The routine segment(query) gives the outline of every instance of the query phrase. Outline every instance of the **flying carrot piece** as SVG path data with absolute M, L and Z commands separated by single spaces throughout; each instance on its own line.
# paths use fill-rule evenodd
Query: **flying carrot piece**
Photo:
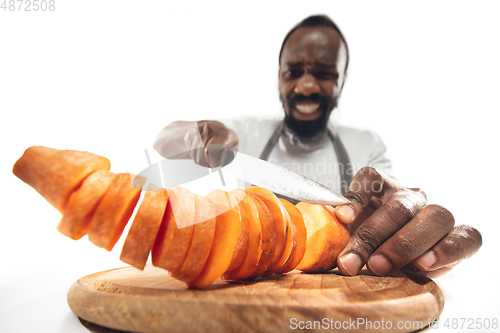
M 69 150 L 61 150 L 39 146 L 34 146 L 27 149 L 22 156 L 15 164 L 13 168 L 13 173 L 19 178 L 32 187 L 38 192 L 52 205 L 62 213 L 71 193 L 78 188 L 84 179 L 92 173 L 98 170 L 104 170 L 109 171 L 110 167 L 110 163 L 108 159 L 88 152 Z
M 167 190 L 169 199 L 165 214 L 152 250 L 152 261 L 153 265 L 167 270 L 174 274 L 180 269 L 182 264 L 187 256 L 193 237 L 195 219 L 196 205 L 197 198 L 192 192 L 179 186 L 175 186 Z
M 216 224 L 216 212 L 214 204 L 209 198 L 197 195 L 195 221 L 193 238 L 187 255 L 179 270 L 171 276 L 184 282 L 189 285 L 199 276 L 204 267 L 210 253 L 214 240 Z
M 116 174 L 103 170 L 98 170 L 87 177 L 79 188 L 70 195 L 68 202 L 64 210 L 62 218 L 57 228 L 59 232 L 75 240 L 77 240 L 86 235 L 91 221 L 92 216 L 100 200 L 112 182 L 115 178 Z
M 158 187 L 151 183 L 149 185 L 142 202 L 136 214 L 124 243 L 120 257 L 122 261 L 138 268 L 143 269 L 153 246 L 161 224 L 166 208 L 168 200 L 167 190 Z
M 296 269 L 307 272 L 323 272 L 335 268 L 337 256 L 346 245 L 350 236 L 347 226 L 339 221 L 334 215 L 332 207 L 303 202 L 299 202 L 296 206 L 302 214 L 307 232 L 307 236 L 306 249 L 302 260 Z
M 279 273 L 286 273 L 293 270 L 301 261 L 304 255 L 306 247 L 307 237 L 307 233 L 303 218 L 301 213 L 296 206 L 286 200 L 280 199 L 287 210 L 291 218 L 292 222 L 295 227 L 296 232 L 297 236 L 296 247 L 295 251 L 286 264 L 280 269 Z
M 248 277 L 257 277 L 262 275 L 271 265 L 271 261 L 273 257 L 275 243 L 276 233 L 273 220 L 272 214 L 262 200 L 261 200 L 250 192 L 246 191 L 245 192 L 254 203 L 258 211 L 259 219 L 261 228 L 262 238 L 262 250 L 260 258 L 256 270 Z
M 297 233 L 296 229 L 288 212 L 285 207 L 286 212 L 285 213 L 286 220 L 288 227 L 288 231 L 286 241 L 285 248 L 282 255 L 279 260 L 275 264 L 275 265 L 267 270 L 264 274 L 264 276 L 269 275 L 280 272 L 280 271 L 288 262 L 294 254 L 297 246 Z M 278 199 L 282 202 L 284 208 L 286 201 L 282 199 Z
M 201 273 L 196 280 L 189 284 L 189 287 L 196 288 L 205 288 L 209 286 L 223 274 L 227 271 L 233 257 L 233 253 L 236 245 L 241 228 L 240 215 L 236 200 L 228 192 L 221 190 L 216 190 L 209 193 L 207 197 L 211 199 L 215 206 L 217 216 L 216 219 L 216 226 L 214 240 L 208 259 Z
M 269 208 L 273 218 L 276 233 L 274 251 L 272 257 L 271 262 L 269 267 L 273 267 L 282 256 L 285 248 L 288 231 L 287 217 L 286 216 L 287 212 L 282 203 L 274 193 L 264 188 L 253 186 L 245 190 L 253 194 L 263 201 L 265 205 Z
M 92 218 L 88 232 L 88 237 L 90 241 L 96 245 L 105 249 L 111 251 L 114 246 L 119 239 L 135 208 L 140 196 L 141 190 L 135 188 L 132 183 L 133 174 L 125 173 L 118 174 L 105 193 L 98 205 Z M 142 186 L 145 182 L 145 178 L 141 177 Z
M 245 191 L 241 190 L 233 190 L 229 193 L 234 196 L 241 211 L 245 211 L 245 213 L 240 216 L 246 216 L 247 219 L 249 239 L 248 244 L 248 250 L 244 260 L 236 269 L 226 272 L 222 277 L 227 280 L 245 279 L 251 276 L 256 269 L 262 252 L 262 236 L 259 215 L 259 211 L 255 203 Z

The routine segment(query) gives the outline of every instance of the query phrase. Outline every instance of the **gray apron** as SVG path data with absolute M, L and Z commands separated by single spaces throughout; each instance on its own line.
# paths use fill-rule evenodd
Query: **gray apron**
M 335 153 L 336 154 L 339 167 L 339 171 L 341 182 L 341 195 L 347 193 L 348 187 L 352 180 L 352 175 L 347 171 L 350 164 L 350 160 L 346 150 L 333 126 L 328 126 L 328 136 L 332 141 Z M 283 132 L 285 126 L 284 121 L 280 122 L 264 148 L 259 158 L 263 160 L 267 161 L 271 152 L 277 143 L 280 137 Z M 285 199 L 295 204 L 298 201 L 279 195 L 277 196 Z

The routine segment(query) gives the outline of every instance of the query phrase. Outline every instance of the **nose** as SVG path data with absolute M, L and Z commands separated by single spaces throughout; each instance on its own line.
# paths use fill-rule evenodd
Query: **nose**
M 294 93 L 297 94 L 301 94 L 305 96 L 309 96 L 312 94 L 321 92 L 320 91 L 320 87 L 315 77 L 312 75 L 308 73 L 304 73 L 300 78 L 297 83 L 294 89 Z

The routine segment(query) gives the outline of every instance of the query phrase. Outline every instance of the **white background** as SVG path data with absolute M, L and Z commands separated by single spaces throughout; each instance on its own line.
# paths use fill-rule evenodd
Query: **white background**
M 386 143 L 398 177 L 407 186 L 424 188 L 431 203 L 442 204 L 453 212 L 457 222 L 473 225 L 482 232 L 484 245 L 477 255 L 461 264 L 447 276 L 436 280 L 443 290 L 447 302 L 442 318 L 499 318 L 498 256 L 498 170 L 500 49 L 498 41 L 500 4 L 494 1 L 255 1 L 247 2 L 187 1 L 182 4 L 164 1 L 94 1 L 55 0 L 57 10 L 50 12 L 0 11 L 0 108 L 3 126 L 1 131 L 2 217 L 0 221 L 0 332 L 46 331 L 50 332 L 85 331 L 66 306 L 65 294 L 72 282 L 84 275 L 125 265 L 118 260 L 120 247 L 110 253 L 96 247 L 85 239 L 75 242 L 59 234 L 56 229 L 60 215 L 33 190 L 12 175 L 12 165 L 30 145 L 42 145 L 63 149 L 86 150 L 109 158 L 114 172 L 141 172 L 147 165 L 144 149 L 148 150 L 154 163 L 160 159 L 152 147 L 156 134 L 171 121 L 218 118 L 252 114 L 273 114 L 281 110 L 277 90 L 278 54 L 283 37 L 292 26 L 310 14 L 325 13 L 337 22 L 349 43 L 351 62 L 347 80 L 335 120 L 342 124 L 375 130 Z

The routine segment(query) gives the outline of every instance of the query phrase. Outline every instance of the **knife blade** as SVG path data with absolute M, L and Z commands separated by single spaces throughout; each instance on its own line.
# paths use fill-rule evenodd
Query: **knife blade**
M 228 152 L 235 155 L 233 161 L 220 169 L 224 173 L 231 175 L 241 180 L 260 187 L 266 188 L 276 193 L 299 201 L 336 206 L 348 204 L 351 202 L 343 196 L 323 185 L 292 171 L 285 168 L 240 152 L 224 151 L 221 160 L 226 160 L 225 156 Z

